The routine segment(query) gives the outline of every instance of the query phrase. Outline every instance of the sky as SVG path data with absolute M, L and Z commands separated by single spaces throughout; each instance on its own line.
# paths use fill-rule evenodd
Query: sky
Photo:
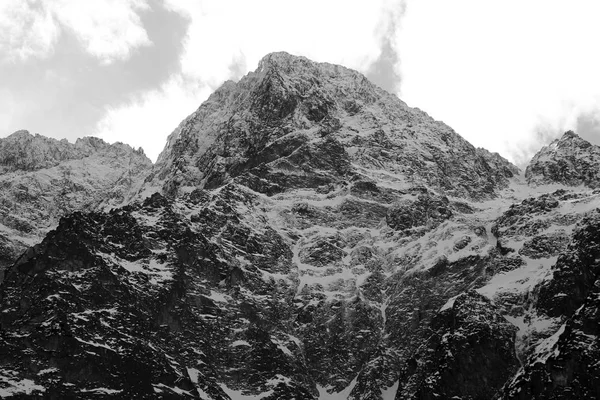
M 215 90 L 227 79 L 237 80 L 257 67 L 258 61 L 269 52 L 285 51 L 317 61 L 337 63 L 360 71 L 375 83 L 438 120 L 442 120 L 477 147 L 485 147 L 522 166 L 541 148 L 570 128 L 589 141 L 600 145 L 600 55 L 595 46 L 600 33 L 600 3 L 596 0 L 454 0 L 252 0 L 8 0 L 0 0 L 0 110 L 0 138 L 20 129 L 70 141 L 92 134 L 110 142 L 120 141 L 143 149 L 153 161 L 164 147 L 167 136 Z

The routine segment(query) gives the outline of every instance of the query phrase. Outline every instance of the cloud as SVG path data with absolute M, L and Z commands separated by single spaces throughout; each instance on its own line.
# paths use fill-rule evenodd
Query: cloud
M 142 147 L 148 157 L 155 161 L 165 145 L 167 136 L 177 127 L 180 122 L 199 106 L 200 102 L 207 98 L 212 91 L 208 86 L 204 86 L 178 75 L 172 77 L 158 89 L 138 93 L 127 102 L 116 107 L 107 107 L 105 115 L 96 125 L 94 136 L 98 136 L 109 142 L 121 141 L 135 147 Z
M 231 63 L 228 68 L 229 70 L 229 78 L 236 81 L 243 77 L 247 73 L 248 69 L 246 62 L 246 57 L 241 51 L 238 55 L 234 55 Z
M 600 108 L 600 55 L 591 50 L 595 45 L 595 38 L 600 37 L 600 25 L 596 20 L 600 12 L 600 1 L 582 1 L 567 3 L 537 0 L 525 1 L 511 0 L 482 2 L 475 0 L 452 2 L 441 0 L 409 0 L 398 41 L 402 62 L 402 97 L 410 105 L 422 108 L 435 118 L 443 120 L 473 144 L 498 152 L 513 159 L 531 157 L 545 142 L 546 137 L 538 135 L 541 123 L 557 131 L 576 129 L 576 118 L 583 112 Z
M 45 58 L 51 55 L 60 36 L 66 32 L 73 34 L 83 46 L 87 53 L 105 63 L 128 58 L 132 49 L 152 44 L 140 20 L 139 13 L 150 8 L 145 0 L 105 0 L 99 1 L 57 0 L 48 1 L 36 0 L 3 0 L 0 4 L 0 32 L 9 32 L 0 36 L 0 60 L 6 62 L 23 62 L 33 58 Z
M 600 101 L 597 103 L 592 102 L 587 104 L 581 103 L 563 104 L 558 107 L 556 111 L 545 116 L 540 116 L 537 122 L 529 132 L 517 141 L 513 142 L 505 142 L 506 153 L 518 167 L 525 168 L 533 156 L 544 146 L 548 145 L 554 140 L 561 137 L 566 131 L 571 130 L 578 134 L 579 136 L 593 144 L 600 145 Z
M 399 1 L 379 0 L 371 2 L 349 2 L 341 0 L 320 1 L 308 0 L 301 2 L 284 2 L 273 0 L 260 0 L 249 2 L 227 0 L 211 1 L 166 0 L 164 5 L 190 19 L 191 23 L 185 41 L 185 49 L 180 59 L 183 74 L 200 78 L 215 87 L 230 77 L 229 65 L 241 52 L 252 69 L 263 56 L 270 52 L 283 50 L 295 54 L 306 56 L 314 60 L 338 63 L 365 71 L 378 57 L 380 36 L 376 34 L 383 10 L 395 8 Z
M 51 11 L 40 2 L 23 0 L 3 0 L 0 4 L 0 46 L 0 61 L 10 62 L 23 61 L 33 57 L 46 57 L 51 54 L 60 32 Z
M 554 140 L 560 137 L 565 131 L 562 130 L 551 121 L 540 121 L 531 134 L 520 140 L 517 147 L 507 142 L 504 146 L 509 149 L 507 153 L 514 164 L 524 171 L 532 157 L 541 150 L 541 148 L 549 144 Z
M 399 67 L 400 62 L 400 58 L 397 47 L 396 40 L 399 22 L 404 13 L 406 5 L 402 1 L 395 10 L 385 10 L 385 14 L 382 18 L 382 23 L 379 30 L 381 31 L 380 48 L 381 48 L 379 57 L 374 61 L 365 73 L 367 78 L 384 89 L 391 93 L 397 94 L 400 89 L 401 79 Z
M 0 132 L 4 132 L 8 130 L 11 122 L 12 117 L 14 113 L 14 100 L 12 95 L 10 91 L 6 89 L 0 89 L 0 110 L 2 110 L 0 113 Z
M 586 112 L 582 113 L 576 117 L 576 125 L 575 132 L 579 135 L 584 139 L 596 145 L 600 145 L 600 109 L 596 109 Z
M 85 48 L 88 53 L 106 63 L 110 63 L 116 60 L 128 58 L 132 49 L 152 44 L 142 23 L 138 12 L 148 10 L 149 6 L 145 0 L 114 0 L 92 1 L 70 0 L 53 0 L 52 7 L 54 14 L 64 27 L 72 31 Z

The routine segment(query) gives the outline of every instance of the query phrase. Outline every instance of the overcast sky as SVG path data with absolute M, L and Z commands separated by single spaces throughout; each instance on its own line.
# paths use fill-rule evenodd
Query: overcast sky
M 404 0 L 269 0 L 93 0 L 0 0 L 0 138 L 20 129 L 68 140 L 87 135 L 97 135 L 110 142 L 121 141 L 143 149 L 154 161 L 164 146 L 167 135 L 227 78 L 236 80 L 255 67 L 266 53 L 282 50 L 312 59 L 341 64 L 361 71 L 380 86 L 452 127 L 472 144 L 496 151 L 522 166 L 540 147 L 570 128 L 593 143 L 600 144 L 600 56 L 596 46 L 600 33 L 600 1 L 506 0 Z

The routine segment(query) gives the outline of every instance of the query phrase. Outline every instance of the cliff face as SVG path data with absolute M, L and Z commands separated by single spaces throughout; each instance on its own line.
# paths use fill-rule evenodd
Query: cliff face
M 342 399 L 547 398 L 558 392 L 564 398 L 598 397 L 597 388 L 598 208 L 600 193 L 585 187 L 528 186 L 517 169 L 501 157 L 470 145 L 448 127 L 375 87 L 355 71 L 277 52 L 264 58 L 257 70 L 236 83 L 228 82 L 174 131 L 154 168 L 140 162 L 139 174 L 123 187 L 122 196 L 102 198 L 96 211 L 69 213 L 39 244 L 30 248 L 8 269 L 0 290 L 0 394 L 65 398 L 111 397 L 115 398 L 288 399 Z M 127 204 L 107 210 L 122 200 Z

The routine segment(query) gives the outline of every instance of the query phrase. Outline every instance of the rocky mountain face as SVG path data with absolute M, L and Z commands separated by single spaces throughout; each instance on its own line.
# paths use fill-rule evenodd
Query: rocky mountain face
M 16 398 L 225 399 L 565 399 L 600 398 L 598 323 L 600 291 L 600 193 L 591 181 L 563 181 L 552 175 L 536 182 L 540 160 L 559 162 L 544 148 L 533 160 L 523 181 L 518 169 L 498 155 L 471 146 L 448 127 L 376 87 L 355 71 L 277 52 L 263 58 L 257 70 L 235 83 L 228 81 L 174 131 L 156 165 L 128 162 L 139 167 L 118 193 L 97 199 L 96 211 L 64 213 L 57 227 L 13 262 L 0 288 L 0 396 Z M 561 159 L 592 159 L 595 147 L 561 146 Z M 48 162 L 66 162 L 49 149 Z
M 120 143 L 110 145 L 100 139 L 89 137 L 79 139 L 74 144 L 64 140 L 60 141 L 24 131 L 18 131 L 0 141 L 0 282 L 4 268 L 12 263 L 28 247 L 41 241 L 47 232 L 57 226 L 59 218 L 78 210 L 88 210 L 122 204 L 133 183 L 137 182 L 147 174 L 152 165 L 141 149 L 137 150 Z

